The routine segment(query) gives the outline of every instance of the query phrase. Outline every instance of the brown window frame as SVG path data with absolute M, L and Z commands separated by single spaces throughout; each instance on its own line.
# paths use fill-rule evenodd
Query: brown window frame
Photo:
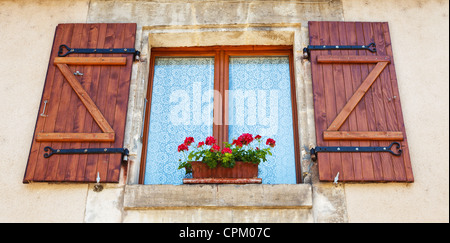
M 225 92 L 229 87 L 229 56 L 287 56 L 289 61 L 291 92 L 291 100 L 293 124 L 296 176 L 297 183 L 302 183 L 299 141 L 298 122 L 296 92 L 294 72 L 293 53 L 293 47 L 281 45 L 277 46 L 265 46 L 245 45 L 243 46 L 219 46 L 197 47 L 164 47 L 152 48 L 151 52 L 147 93 L 146 97 L 148 102 L 146 101 L 144 125 L 143 133 L 140 169 L 139 178 L 139 184 L 144 184 L 147 153 L 148 133 L 151 110 L 151 102 L 153 87 L 154 68 L 156 57 L 214 57 L 214 90 L 218 90 L 221 95 L 221 103 L 214 96 L 214 112 L 213 135 L 218 142 L 218 145 L 222 147 L 224 141 L 228 141 L 228 110 L 228 101 Z M 215 121 L 222 121 L 219 125 Z

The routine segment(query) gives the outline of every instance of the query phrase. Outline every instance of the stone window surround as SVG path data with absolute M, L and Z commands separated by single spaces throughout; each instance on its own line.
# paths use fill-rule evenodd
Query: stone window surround
M 307 28 L 303 28 L 300 24 L 251 24 L 241 25 L 172 26 L 150 26 L 138 27 L 136 42 L 136 48 L 141 50 L 141 62 L 134 63 L 130 93 L 125 140 L 125 145 L 130 151 L 127 171 L 122 169 L 121 183 L 126 184 L 124 194 L 124 209 L 130 210 L 135 209 L 177 208 L 182 207 L 224 207 L 293 208 L 312 208 L 312 187 L 308 183 L 315 179 L 310 176 L 304 177 L 303 184 L 291 185 L 183 185 L 176 186 L 170 185 L 139 185 L 140 156 L 142 147 L 141 132 L 143 125 L 144 100 L 148 81 L 149 62 L 147 61 L 152 47 L 201 46 L 226 45 L 293 45 L 297 104 L 302 171 L 307 171 L 311 162 L 308 153 L 310 147 L 315 143 L 314 132 L 314 121 L 312 103 L 312 92 L 309 62 L 303 61 L 302 56 L 302 48 L 307 45 L 308 39 Z

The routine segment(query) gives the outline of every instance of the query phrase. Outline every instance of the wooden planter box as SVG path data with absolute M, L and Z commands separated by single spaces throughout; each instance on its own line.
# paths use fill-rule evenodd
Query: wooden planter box
M 226 168 L 219 166 L 215 168 L 210 168 L 205 164 L 201 162 L 191 162 L 192 168 L 192 174 L 193 178 L 187 178 L 183 179 L 183 184 L 203 184 L 207 183 L 220 184 L 255 184 L 255 183 L 259 184 L 262 182 L 262 178 L 257 178 L 258 174 L 258 165 L 252 163 L 236 162 L 236 165 L 232 168 Z

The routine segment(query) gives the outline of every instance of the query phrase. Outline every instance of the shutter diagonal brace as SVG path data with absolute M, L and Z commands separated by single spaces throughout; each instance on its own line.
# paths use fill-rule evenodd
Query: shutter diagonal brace
M 384 140 L 403 140 L 403 132 L 387 131 L 338 131 L 343 124 L 348 118 L 350 114 L 355 108 L 382 72 L 390 62 L 390 56 L 317 56 L 317 63 L 324 64 L 355 64 L 372 63 L 376 64 L 375 68 L 372 70 L 336 117 L 328 128 L 323 134 L 323 140 L 377 140 L 379 141 Z
M 100 57 L 57 57 L 54 62 L 83 104 L 91 115 L 102 131 L 102 133 L 45 133 L 41 132 L 36 134 L 36 141 L 41 142 L 48 142 L 52 141 L 59 142 L 115 142 L 115 133 L 114 131 L 98 108 L 72 72 L 68 66 L 68 64 L 84 65 L 126 65 L 126 57 L 112 57 L 106 58 Z

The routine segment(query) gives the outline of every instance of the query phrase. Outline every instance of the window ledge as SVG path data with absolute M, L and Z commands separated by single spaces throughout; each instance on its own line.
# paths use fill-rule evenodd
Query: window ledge
M 129 210 L 175 208 L 198 207 L 233 207 L 256 208 L 312 208 L 312 190 L 311 185 L 305 184 L 251 185 L 232 185 L 215 184 L 211 185 L 128 185 L 125 187 L 124 204 L 124 209 Z

